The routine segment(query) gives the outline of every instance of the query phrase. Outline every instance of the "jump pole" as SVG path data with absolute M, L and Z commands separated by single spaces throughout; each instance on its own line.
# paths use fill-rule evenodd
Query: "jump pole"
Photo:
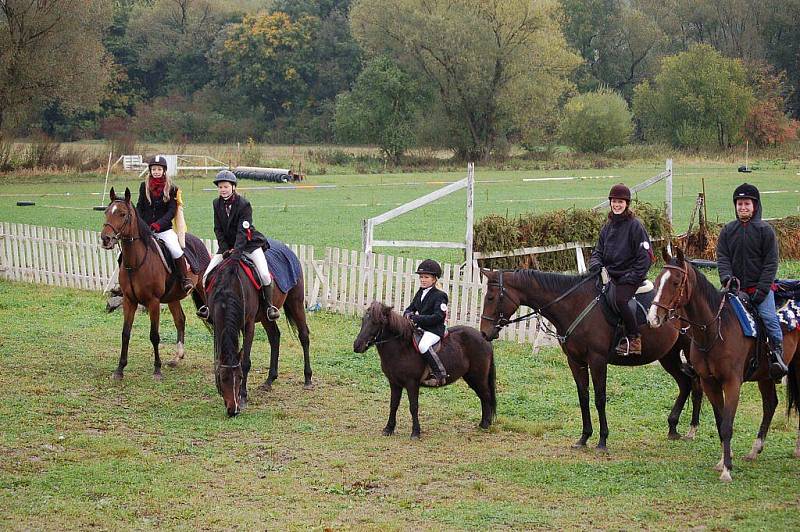
M 111 160 L 113 155 L 113 151 L 109 153 L 107 167 L 107 171 L 105 177 L 103 192 L 101 198 L 101 203 L 104 199 L 106 194 L 106 190 L 109 176 L 111 168 Z M 93 206 L 93 210 L 100 211 L 106 210 L 104 205 L 99 205 L 94 207 Z M 116 161 L 114 164 L 116 165 Z

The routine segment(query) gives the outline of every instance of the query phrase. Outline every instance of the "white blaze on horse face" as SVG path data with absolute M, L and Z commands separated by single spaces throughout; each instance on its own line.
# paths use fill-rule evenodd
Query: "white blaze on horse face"
M 648 322 L 651 327 L 656 327 L 659 325 L 657 317 L 657 312 L 658 308 L 655 303 L 660 303 L 660 299 L 665 285 L 670 276 L 670 271 L 668 270 L 663 272 L 663 275 L 660 281 L 657 292 L 652 303 L 650 308 L 648 312 Z
M 116 205 L 113 205 L 111 210 L 110 213 L 111 214 L 113 215 L 116 212 L 118 205 L 114 204 Z

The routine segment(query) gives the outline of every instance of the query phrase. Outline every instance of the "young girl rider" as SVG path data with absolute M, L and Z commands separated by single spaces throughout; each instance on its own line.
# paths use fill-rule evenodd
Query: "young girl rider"
M 425 332 L 418 344 L 419 350 L 432 372 L 430 377 L 422 383 L 427 386 L 441 386 L 446 383 L 447 375 L 444 367 L 436 352 L 431 348 L 444 336 L 448 298 L 447 294 L 435 286 L 438 279 L 443 274 L 440 265 L 434 260 L 428 259 L 421 262 L 416 272 L 419 276 L 420 286 L 411 303 L 402 314 Z
M 169 176 L 166 158 L 162 156 L 155 156 L 148 164 L 149 169 L 147 178 L 140 186 L 138 199 L 136 207 L 138 215 L 147 223 L 157 238 L 165 244 L 174 260 L 182 288 L 187 294 L 193 289 L 193 284 L 187 276 L 189 269 L 178 236 L 173 228 L 173 221 L 178 210 L 178 205 L 177 201 L 179 190 Z
M 214 221 L 214 230 L 218 243 L 218 251 L 211 259 L 204 277 L 204 285 L 209 272 L 227 257 L 238 259 L 244 254 L 254 263 L 261 279 L 261 293 L 267 312 L 268 319 L 273 321 L 278 319 L 279 315 L 278 309 L 272 304 L 272 281 L 264 251 L 270 247 L 265 236 L 254 228 L 251 203 L 236 192 L 237 178 L 230 170 L 223 170 L 217 174 L 213 182 L 218 188 L 219 197 L 213 201 Z M 208 320 L 208 308 L 204 306 L 197 311 L 198 316 Z
M 609 193 L 610 209 L 608 220 L 601 230 L 598 242 L 592 253 L 589 265 L 592 272 L 605 267 L 615 288 L 615 303 L 622 317 L 625 327 L 625 335 L 620 341 L 615 351 L 620 355 L 641 355 L 641 341 L 634 315 L 627 303 L 645 279 L 652 261 L 652 253 L 649 235 L 641 222 L 630 209 L 631 192 L 628 187 L 621 183 L 613 186 Z

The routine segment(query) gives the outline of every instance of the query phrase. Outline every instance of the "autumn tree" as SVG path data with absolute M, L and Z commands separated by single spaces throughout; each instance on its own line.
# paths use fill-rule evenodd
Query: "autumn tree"
M 16 121 L 52 102 L 58 102 L 64 109 L 73 110 L 94 107 L 102 97 L 110 75 L 111 61 L 102 44 L 101 39 L 110 19 L 109 3 L 102 0 L 53 0 L 46 2 L 32 2 L 28 0 L 5 0 L 0 3 L 0 129 L 8 127 Z
M 562 126 L 562 138 L 565 143 L 583 152 L 603 152 L 612 147 L 623 145 L 629 141 L 633 131 L 632 116 L 626 101 L 618 94 L 611 90 L 603 88 L 597 91 L 576 96 L 569 100 L 566 106 Z
M 555 110 L 559 97 L 570 88 L 569 77 L 580 59 L 567 48 L 556 19 L 557 4 L 547 1 L 534 3 L 527 0 L 356 0 L 351 7 L 352 31 L 357 40 L 372 54 L 386 53 L 399 64 L 435 87 L 439 103 L 449 121 L 453 146 L 458 156 L 475 160 L 484 160 L 490 157 L 499 140 L 515 130 L 524 133 L 539 124 L 539 117 Z

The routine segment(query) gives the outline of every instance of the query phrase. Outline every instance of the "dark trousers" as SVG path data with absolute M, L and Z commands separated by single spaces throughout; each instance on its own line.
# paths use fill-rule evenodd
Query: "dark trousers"
M 639 336 L 639 334 L 634 314 L 628 305 L 628 301 L 633 297 L 638 286 L 630 284 L 615 284 L 615 303 L 624 322 L 626 334 L 629 337 Z

